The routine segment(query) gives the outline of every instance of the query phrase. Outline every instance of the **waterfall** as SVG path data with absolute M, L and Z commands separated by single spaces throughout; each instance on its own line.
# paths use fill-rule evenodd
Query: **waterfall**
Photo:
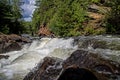
M 73 46 L 73 41 L 75 41 L 71 38 L 67 39 L 49 38 L 43 38 L 40 40 L 35 40 L 30 44 L 28 44 L 24 45 L 22 50 L 18 51 L 14 51 L 4 54 L 11 56 L 7 59 L 1 59 L 0 62 L 1 67 L 0 70 L 0 80 L 22 80 L 26 74 L 36 66 L 38 62 L 40 62 L 44 57 L 49 56 L 58 57 L 64 59 L 66 59 L 73 51 L 77 49 L 77 46 Z

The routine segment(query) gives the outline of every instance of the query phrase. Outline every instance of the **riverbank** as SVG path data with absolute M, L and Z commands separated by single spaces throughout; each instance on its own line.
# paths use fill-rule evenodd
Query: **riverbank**
M 29 38 L 20 36 L 15 34 L 5 35 L 7 34 L 0 33 L 0 53 L 4 53 L 12 51 L 17 51 L 22 49 L 22 45 L 24 45 L 26 43 L 31 43 L 32 42 Z

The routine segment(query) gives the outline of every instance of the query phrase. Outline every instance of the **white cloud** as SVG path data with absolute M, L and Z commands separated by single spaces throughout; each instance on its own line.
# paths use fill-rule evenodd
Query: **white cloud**
M 23 13 L 23 18 L 25 18 L 25 21 L 27 17 L 30 21 L 31 19 L 29 18 L 31 18 L 34 11 L 36 7 L 37 6 L 33 6 L 35 5 L 35 0 L 22 0 L 26 3 L 22 5 L 21 6 L 22 10 L 23 8 L 23 12 L 22 15 Z

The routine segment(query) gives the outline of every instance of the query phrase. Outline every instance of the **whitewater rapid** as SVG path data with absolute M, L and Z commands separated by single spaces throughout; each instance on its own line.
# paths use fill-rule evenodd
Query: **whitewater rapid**
M 120 63 L 120 37 L 110 36 L 79 36 L 81 37 L 71 38 L 66 38 L 68 39 L 60 38 L 45 38 L 34 40 L 33 41 L 31 44 L 25 44 L 22 49 L 23 50 L 18 51 L 14 51 L 6 53 L 1 55 L 9 55 L 9 58 L 7 59 L 0 59 L 0 80 L 23 80 L 23 79 L 27 73 L 29 73 L 33 68 L 37 66 L 37 64 L 41 62 L 44 57 L 48 57 L 47 56 L 60 58 L 64 60 L 70 56 L 75 50 L 79 49 L 87 51 L 94 53 L 100 54 L 101 56 L 107 59 L 115 61 L 119 63 Z
M 73 46 L 73 41 L 75 41 L 71 38 L 67 39 L 60 38 L 62 39 L 55 38 L 51 39 L 53 38 L 43 38 L 40 40 L 35 40 L 30 44 L 28 44 L 24 45 L 22 50 L 18 51 L 14 51 L 6 53 L 5 55 L 9 55 L 10 57 L 7 59 L 1 59 L 0 62 L 0 80 L 22 80 L 27 73 L 34 68 L 37 64 L 38 63 L 45 57 L 48 56 L 57 57 L 63 59 L 65 59 L 70 56 L 71 53 L 77 49 L 77 46 Z

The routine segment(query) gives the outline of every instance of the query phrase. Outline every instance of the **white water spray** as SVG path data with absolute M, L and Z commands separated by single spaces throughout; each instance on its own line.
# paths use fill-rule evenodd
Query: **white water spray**
M 120 63 L 120 38 L 118 37 L 110 37 L 98 36 L 90 37 L 92 36 L 85 37 L 87 36 L 82 36 L 77 38 L 80 40 L 75 41 L 74 40 L 73 38 L 66 39 L 60 38 L 43 38 L 39 40 L 35 40 L 30 44 L 28 44 L 24 45 L 23 49 L 19 51 L 13 51 L 5 54 L 3 55 L 7 55 L 11 56 L 7 59 L 1 59 L 0 62 L 0 80 L 23 80 L 24 76 L 38 64 L 44 57 L 48 56 L 60 58 L 64 60 L 69 57 L 71 53 L 77 49 L 81 49 L 92 52 L 97 53 L 101 55 L 105 58 L 115 61 Z M 97 46 L 95 47 L 97 48 L 92 47 L 97 44 L 101 44 Z M 102 48 L 102 47 L 106 45 L 106 47 Z M 79 42 L 77 43 L 76 43 L 77 41 Z M 104 43 L 101 43 L 102 42 Z M 83 44 L 85 45 L 82 45 Z M 74 45 L 76 46 L 73 46 Z M 81 46 L 83 47 L 80 47 Z
M 0 71 L 0 80 L 2 79 L 3 80 L 22 80 L 27 73 L 34 68 L 37 64 L 38 63 L 45 57 L 48 56 L 56 57 L 60 58 L 65 59 L 75 50 L 77 49 L 77 46 L 73 46 L 73 40 L 72 38 L 66 39 L 62 39 L 62 38 L 60 39 L 56 38 L 50 39 L 52 38 L 42 38 L 41 40 L 37 40 L 33 41 L 34 42 L 30 45 L 25 45 L 22 50 L 18 51 L 13 51 L 5 54 L 11 56 L 7 59 L 1 59 L 0 62 L 1 66 Z

